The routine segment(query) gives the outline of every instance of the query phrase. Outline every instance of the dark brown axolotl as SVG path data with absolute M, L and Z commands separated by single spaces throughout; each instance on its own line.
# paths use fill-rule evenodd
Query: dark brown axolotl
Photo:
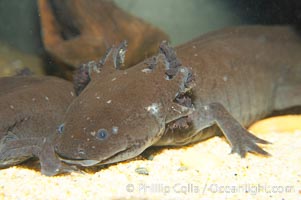
M 160 47 L 160 53 L 156 56 L 127 70 L 118 70 L 111 72 L 113 67 L 105 65 L 113 65 L 109 53 L 98 63 L 92 63 L 86 72 L 91 77 L 91 81 L 71 104 L 68 109 L 62 124 L 65 128 L 59 134 L 55 149 L 56 152 L 64 162 L 85 166 L 98 165 L 112 163 L 132 158 L 138 155 L 150 146 L 159 145 L 183 145 L 203 140 L 222 133 L 232 147 L 232 153 L 238 153 L 241 157 L 245 157 L 247 152 L 251 152 L 263 155 L 270 155 L 257 144 L 268 143 L 247 131 L 244 127 L 257 120 L 274 110 L 301 104 L 301 41 L 298 34 L 291 27 L 281 27 L 247 26 L 223 29 L 200 37 L 192 41 L 173 49 L 164 41 Z M 119 51 L 123 54 L 124 50 L 117 50 L 113 55 L 113 61 L 121 60 L 122 56 L 117 56 Z
M 56 130 L 68 106 L 74 98 L 75 94 L 73 92 L 72 83 L 55 77 L 16 76 L 14 77 L 4 77 L 0 78 L 0 167 L 8 167 L 22 162 L 34 156 L 38 157 L 40 161 L 42 173 L 46 175 L 53 175 L 64 171 L 68 171 L 69 167 L 65 167 L 56 156 L 54 153 L 53 142 Z

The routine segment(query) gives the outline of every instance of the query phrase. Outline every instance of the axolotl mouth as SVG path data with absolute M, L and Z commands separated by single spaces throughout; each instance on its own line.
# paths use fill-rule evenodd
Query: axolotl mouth
M 68 164 L 77 165 L 81 166 L 86 167 L 92 166 L 99 165 L 109 164 L 121 161 L 128 159 L 129 155 L 130 155 L 133 148 L 130 147 L 128 148 L 123 149 L 116 153 L 108 156 L 104 158 L 98 160 L 88 159 L 79 159 L 73 158 L 71 159 L 63 155 L 61 155 L 56 149 L 56 154 L 60 160 Z

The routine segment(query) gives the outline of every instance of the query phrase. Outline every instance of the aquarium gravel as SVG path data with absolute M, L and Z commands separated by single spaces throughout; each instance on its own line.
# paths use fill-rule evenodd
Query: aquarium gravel
M 288 133 L 274 133 L 256 134 L 260 137 L 274 143 L 263 147 L 273 156 L 265 157 L 249 154 L 244 160 L 235 154 L 230 154 L 229 144 L 222 138 L 217 137 L 187 147 L 177 148 L 164 148 L 154 151 L 152 156 L 139 157 L 133 160 L 111 165 L 105 168 L 91 169 L 78 173 L 74 172 L 70 174 L 61 175 L 53 177 L 47 177 L 41 174 L 38 168 L 38 163 L 30 162 L 22 165 L 0 170 L 0 199 L 14 200 L 21 199 L 41 199 L 45 200 L 64 199 L 136 199 L 301 199 L 301 130 Z

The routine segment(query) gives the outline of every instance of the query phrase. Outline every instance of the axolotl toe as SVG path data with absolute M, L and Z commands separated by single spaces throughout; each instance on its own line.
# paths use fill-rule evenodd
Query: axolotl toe
M 174 49 L 165 42 L 161 44 L 159 54 L 127 70 L 112 70 L 117 67 L 115 60 L 122 60 L 117 54 L 123 54 L 126 50 L 117 48 L 113 53 L 113 62 L 111 56 L 107 56 L 99 62 L 92 63 L 87 69 L 90 78 L 81 93 L 70 105 L 62 122 L 63 129 L 59 134 L 55 150 L 62 161 L 83 166 L 107 164 L 129 159 L 138 155 L 150 146 L 159 145 L 184 145 L 204 140 L 217 135 L 224 135 L 231 146 L 233 153 L 238 153 L 241 157 L 245 157 L 248 151 L 262 155 L 270 155 L 257 144 L 267 144 L 268 142 L 259 138 L 247 131 L 244 127 L 257 120 L 276 109 L 281 109 L 301 104 L 301 96 L 300 92 L 301 84 L 301 45 L 299 36 L 291 27 L 281 27 L 248 26 L 228 28 L 207 34 Z
M 72 83 L 55 77 L 17 76 L 13 77 L 4 77 L 0 78 L 0 161 L 0 167 L 6 167 L 18 164 L 34 156 L 40 159 L 42 173 L 46 175 L 54 175 L 61 172 L 68 171 L 72 168 L 63 164 L 57 157 L 54 152 L 54 148 L 53 144 L 56 135 L 57 127 L 62 119 L 67 107 L 75 97 L 75 93 L 73 92 Z

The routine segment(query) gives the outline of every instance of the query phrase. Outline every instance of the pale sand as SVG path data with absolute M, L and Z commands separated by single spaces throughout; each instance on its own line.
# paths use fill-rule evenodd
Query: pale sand
M 199 199 L 297 199 L 301 199 L 301 130 L 290 133 L 270 133 L 258 135 L 264 139 L 268 140 L 274 144 L 263 147 L 274 156 L 268 158 L 249 154 L 246 159 L 241 159 L 237 154 L 229 154 L 230 148 L 223 138 L 216 137 L 194 145 L 177 149 L 166 148 L 155 153 L 153 160 L 139 159 L 112 165 L 107 168 L 91 173 L 75 173 L 54 177 L 48 177 L 41 175 L 39 171 L 22 166 L 0 170 L 0 199 L 73 199 Z M 146 168 L 149 174 L 145 176 L 134 171 L 139 167 Z

